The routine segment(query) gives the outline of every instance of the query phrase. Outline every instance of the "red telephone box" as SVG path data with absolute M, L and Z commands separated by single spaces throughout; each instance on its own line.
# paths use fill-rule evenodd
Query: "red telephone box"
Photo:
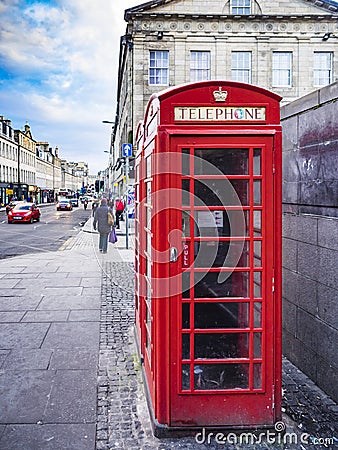
M 136 180 L 136 333 L 142 360 L 150 409 L 156 434 L 166 431 L 210 427 L 232 428 L 269 427 L 281 417 L 281 131 L 279 113 L 279 96 L 258 87 L 230 81 L 206 81 L 172 88 L 153 95 L 148 104 L 144 121 L 139 127 L 137 135 L 138 149 L 135 162 Z

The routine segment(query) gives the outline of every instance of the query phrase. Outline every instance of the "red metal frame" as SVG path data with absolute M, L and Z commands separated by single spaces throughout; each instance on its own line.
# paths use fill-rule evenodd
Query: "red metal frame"
M 135 313 L 136 335 L 139 347 L 143 354 L 143 349 L 141 349 L 140 345 L 144 340 L 141 324 L 144 322 L 144 302 L 142 285 L 143 281 L 142 275 L 144 271 L 144 258 L 142 254 L 142 247 L 141 238 L 142 234 L 140 225 L 143 221 L 141 203 L 144 197 L 142 180 L 143 178 L 142 170 L 143 168 L 142 164 L 143 154 L 143 123 L 140 122 L 137 129 L 136 136 L 137 150 L 135 160 Z
M 210 425 L 221 425 L 225 423 L 233 425 L 252 425 L 252 407 L 250 397 L 239 399 L 239 395 L 252 392 L 256 394 L 253 399 L 256 409 L 259 403 L 257 394 L 267 391 L 264 385 L 269 385 L 268 402 L 260 405 L 261 412 L 259 418 L 255 417 L 255 425 L 264 424 L 273 420 L 273 411 L 268 409 L 272 396 L 272 383 L 266 383 L 263 375 L 262 388 L 258 389 L 253 389 L 253 362 L 265 364 L 266 359 L 272 365 L 273 358 L 272 351 L 273 343 L 270 336 L 269 346 L 265 346 L 265 339 L 262 343 L 262 352 L 266 357 L 253 359 L 253 340 L 254 332 L 264 332 L 266 327 L 271 328 L 271 324 L 265 325 L 265 317 L 262 318 L 263 326 L 253 329 L 253 308 L 258 299 L 253 300 L 252 291 L 248 298 L 241 299 L 237 298 L 214 298 L 192 299 L 191 303 L 217 302 L 222 301 L 227 302 L 250 303 L 251 318 L 249 326 L 242 330 L 237 328 L 222 330 L 207 329 L 197 330 L 198 334 L 217 333 L 239 333 L 244 332 L 249 335 L 249 344 L 250 354 L 248 358 L 219 359 L 213 360 L 195 361 L 199 364 L 212 363 L 216 364 L 245 363 L 250 370 L 249 383 L 248 389 L 227 389 L 227 403 L 234 402 L 226 413 L 222 407 L 224 403 L 224 398 L 215 395 L 224 393 L 224 390 L 201 391 L 192 389 L 185 391 L 179 389 L 182 383 L 181 370 L 176 356 L 180 354 L 181 332 L 176 325 L 177 334 L 173 342 L 171 359 L 174 363 L 176 370 L 171 372 L 171 385 L 172 389 L 171 400 L 171 424 L 183 425 L 181 418 L 191 417 L 190 411 L 195 411 L 195 415 L 191 419 L 191 424 Z M 266 192 L 270 205 L 269 209 L 262 201 L 262 205 L 253 207 L 252 201 L 245 209 L 251 213 L 249 237 L 243 238 L 247 242 L 266 242 L 261 238 L 253 238 L 253 210 L 271 213 L 273 205 L 270 192 Z M 207 272 L 226 272 L 241 273 L 246 272 L 250 274 L 251 286 L 253 285 L 253 273 L 263 270 L 253 266 L 253 245 L 251 245 L 250 256 L 250 265 L 246 267 L 226 268 L 210 268 Z M 272 140 L 270 136 L 270 146 L 265 137 L 259 136 L 259 143 L 256 136 L 244 138 L 251 143 L 250 153 L 252 154 L 253 148 L 263 143 L 263 147 L 270 147 L 270 171 L 272 174 Z M 265 181 L 262 175 L 253 177 L 252 163 L 248 175 L 244 176 L 230 175 L 226 178 L 232 180 L 245 179 L 260 180 Z M 200 401 L 199 395 L 206 396 L 210 395 L 207 401 L 213 404 L 212 413 L 209 408 L 204 410 L 199 407 Z M 177 295 L 177 311 L 169 315 L 173 318 L 173 328 L 177 316 L 181 318 L 179 308 L 182 301 L 189 304 L 187 299 L 182 300 Z M 235 136 L 231 138 L 231 145 L 237 147 L 249 147 L 248 143 L 243 144 L 243 138 L 236 138 Z M 174 394 L 178 392 L 195 395 L 194 400 L 189 404 L 188 398 Z M 215 237 L 197 237 L 194 241 L 203 242 L 214 241 Z M 241 238 L 221 237 L 217 239 L 221 242 L 241 240 Z M 190 332 L 190 345 L 193 349 L 194 329 L 185 330 Z M 210 135 L 206 140 L 212 148 L 217 148 Z M 204 268 L 194 268 L 188 273 L 205 272 Z M 209 211 L 225 209 L 217 206 L 209 206 Z M 190 208 L 196 211 L 205 209 L 205 207 L 194 207 L 191 202 Z M 190 374 L 190 387 L 194 381 L 194 375 L 191 369 Z M 210 175 L 201 175 L 198 179 L 212 179 Z M 266 173 L 265 162 L 266 158 L 263 158 L 262 173 Z M 184 359 L 183 364 L 191 364 L 193 359 Z M 267 252 L 263 244 L 262 253 L 263 259 Z M 179 147 L 189 147 L 185 144 L 184 138 L 180 138 L 183 142 Z M 253 197 L 253 182 L 250 186 L 251 199 Z M 193 308 L 190 309 L 191 323 L 193 323 Z M 271 349 L 271 353 L 266 355 L 266 347 Z M 269 311 L 270 322 L 272 322 L 272 310 Z M 226 210 L 236 210 L 236 207 L 227 207 Z M 268 295 L 263 291 L 262 298 L 266 299 Z M 194 214 L 190 214 L 191 228 Z M 236 409 L 240 412 L 237 418 L 234 413 Z M 222 148 L 227 147 L 222 139 Z M 192 249 L 189 263 L 192 264 Z M 271 272 L 266 279 L 272 279 Z M 237 405 L 242 402 L 242 409 Z M 195 143 L 194 149 L 199 148 Z M 262 288 L 267 284 L 262 283 Z M 266 266 L 264 260 L 262 266 Z M 271 248 L 272 241 L 268 247 Z M 217 410 L 217 415 L 213 409 Z M 170 148 L 174 147 L 172 143 Z M 270 291 L 272 296 L 272 288 Z
M 270 426 L 281 417 L 281 130 L 279 122 L 279 96 L 260 88 L 233 82 L 209 81 L 172 88 L 152 96 L 147 108 L 144 125 L 139 127 L 136 163 L 136 297 L 136 328 L 139 348 L 144 360 L 144 373 L 155 427 L 178 428 L 208 426 L 252 427 L 259 426 Z M 249 216 L 249 230 L 245 236 L 220 236 L 215 240 L 222 243 L 243 241 L 249 245 L 249 265 L 232 267 L 194 267 L 194 244 L 214 244 L 215 236 L 194 236 L 194 215 L 196 211 L 238 211 L 237 206 L 195 206 L 192 197 L 195 180 L 223 180 L 230 181 L 247 180 L 249 187 L 249 203 L 242 208 Z M 248 174 L 194 175 L 194 161 L 190 158 L 190 175 L 182 175 L 181 154 L 182 149 L 191 153 L 201 148 L 224 149 L 248 149 Z M 183 297 L 181 284 L 182 272 L 188 273 L 192 281 L 197 273 L 224 273 L 232 271 L 234 279 L 242 273 L 249 274 L 249 296 L 221 297 L 194 297 L 194 288 L 190 289 L 190 296 Z M 219 305 L 228 309 L 235 308 L 238 322 L 234 328 L 194 328 L 194 305 Z M 209 379 L 209 389 L 203 388 L 203 369 L 224 367 L 221 375 L 241 364 L 244 369 L 243 376 L 248 379 L 247 387 L 213 388 Z M 240 356 L 209 358 L 194 358 L 194 346 L 203 336 L 212 340 L 224 336 L 233 339 Z M 196 114 L 208 118 L 208 105 L 211 115 L 222 115 L 214 91 L 227 92 L 227 99 L 220 105 L 232 108 L 265 108 L 264 121 L 259 115 L 239 121 L 229 114 L 230 120 L 216 121 L 200 120 L 196 124 Z M 190 213 L 190 236 L 172 235 L 175 230 L 181 230 L 183 210 Z M 193 120 L 177 119 L 174 109 L 178 107 L 196 108 L 190 113 Z M 190 206 L 182 205 L 182 179 L 190 184 Z M 255 176 L 253 158 L 255 149 L 261 149 L 261 173 Z M 254 211 L 261 211 L 261 237 L 254 235 Z M 261 181 L 261 205 L 254 205 L 254 181 Z M 254 297 L 254 275 L 261 272 L 261 297 Z M 189 305 L 190 327 L 182 326 L 182 305 Z M 261 242 L 261 266 L 257 266 L 259 259 L 254 259 L 254 242 Z M 257 333 L 261 336 L 261 354 L 254 356 L 254 339 Z M 180 250 L 177 261 L 169 262 L 170 248 L 174 246 Z M 261 387 L 254 386 L 255 370 L 261 364 Z M 254 326 L 254 308 L 258 309 L 261 304 L 261 324 Z M 189 357 L 183 354 L 183 337 L 189 349 Z M 189 373 L 184 390 L 182 376 L 183 370 Z

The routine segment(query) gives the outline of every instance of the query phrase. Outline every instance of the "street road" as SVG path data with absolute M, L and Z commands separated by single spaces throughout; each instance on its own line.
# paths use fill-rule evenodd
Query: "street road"
M 86 211 L 80 203 L 78 207 L 74 207 L 72 211 L 56 211 L 56 205 L 52 204 L 47 206 L 40 206 L 41 216 L 40 221 L 32 224 L 19 223 L 7 224 L 7 216 L 5 212 L 0 211 L 0 259 L 31 253 L 41 252 L 42 251 L 46 252 L 58 250 L 64 243 L 69 238 L 77 234 L 80 229 L 90 216 L 91 212 L 91 205 Z

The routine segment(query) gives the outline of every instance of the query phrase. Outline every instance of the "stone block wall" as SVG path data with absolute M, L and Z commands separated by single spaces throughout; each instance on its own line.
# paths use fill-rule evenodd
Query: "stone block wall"
M 334 399 L 338 402 L 338 209 L 338 83 L 334 83 L 282 107 L 281 114 L 283 130 L 283 353 Z

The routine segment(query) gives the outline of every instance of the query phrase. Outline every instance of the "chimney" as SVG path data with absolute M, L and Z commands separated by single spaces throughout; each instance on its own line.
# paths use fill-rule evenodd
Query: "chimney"
M 4 116 L 0 116 L 0 120 L 7 124 L 9 127 L 12 127 L 12 124 L 10 119 L 6 119 Z

